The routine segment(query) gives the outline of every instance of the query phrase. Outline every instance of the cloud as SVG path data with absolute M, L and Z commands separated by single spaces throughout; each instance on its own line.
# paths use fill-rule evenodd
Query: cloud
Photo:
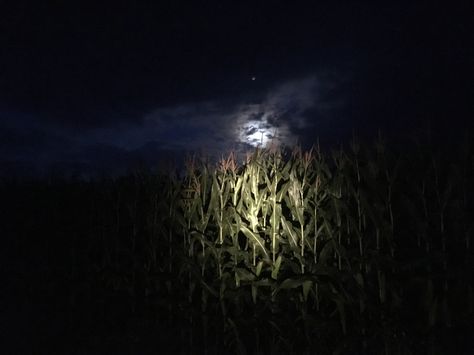
M 300 78 L 275 84 L 251 96 L 232 99 L 218 99 L 199 102 L 190 102 L 154 109 L 132 121 L 119 120 L 114 124 L 83 130 L 74 131 L 70 127 L 56 126 L 50 123 L 46 124 L 33 116 L 17 117 L 4 127 L 4 134 L 16 142 L 0 144 L 3 161 L 11 161 L 19 158 L 23 161 L 29 160 L 37 166 L 47 166 L 57 164 L 64 166 L 73 166 L 77 169 L 98 170 L 103 167 L 111 171 L 123 171 L 135 161 L 143 161 L 151 165 L 172 156 L 178 159 L 188 153 L 195 152 L 203 154 L 215 159 L 232 150 L 241 156 L 258 146 L 274 145 L 289 146 L 304 141 L 306 135 L 315 128 L 315 123 L 328 118 L 329 114 L 343 104 L 324 96 L 333 83 L 331 80 L 321 79 L 315 74 Z
M 217 99 L 200 102 L 189 102 L 172 106 L 156 108 L 137 120 L 141 124 L 122 122 L 114 126 L 98 128 L 83 135 L 80 141 L 84 144 L 104 144 L 117 147 L 125 151 L 142 151 L 147 144 L 152 143 L 164 151 L 197 152 L 216 158 L 232 150 L 240 154 L 252 150 L 257 146 L 265 146 L 271 144 L 286 146 L 291 146 L 304 140 L 305 131 L 312 129 L 316 120 L 327 111 L 333 110 L 335 103 L 327 100 L 321 101 L 325 90 L 333 85 L 330 79 L 321 80 L 317 75 L 309 75 L 298 79 L 279 83 L 267 88 L 256 95 L 230 100 Z
M 288 81 L 267 89 L 258 102 L 248 102 L 244 99 L 232 101 L 211 101 L 183 104 L 171 107 L 159 108 L 146 115 L 141 126 L 127 128 L 113 134 L 113 139 L 107 143 L 116 143 L 125 148 L 134 149 L 148 141 L 157 141 L 170 149 L 180 149 L 186 151 L 202 150 L 211 155 L 219 155 L 228 150 L 247 150 L 257 146 L 273 143 L 283 145 L 294 145 L 299 138 L 296 133 L 310 126 L 310 118 L 305 115 L 319 104 L 319 95 L 318 91 L 321 85 L 316 76 L 309 76 L 298 80 Z M 108 136 L 102 132 L 101 137 Z

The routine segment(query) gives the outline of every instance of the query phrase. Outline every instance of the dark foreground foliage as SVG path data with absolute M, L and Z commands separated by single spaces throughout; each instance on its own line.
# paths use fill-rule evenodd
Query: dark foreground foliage
M 470 354 L 474 329 L 474 294 L 472 245 L 473 223 L 473 152 L 466 146 L 446 154 L 420 147 L 394 153 L 380 140 L 366 148 L 354 141 L 346 148 L 323 154 L 317 149 L 307 152 L 256 151 L 243 166 L 237 166 L 232 154 L 215 168 L 191 159 L 185 176 L 138 173 L 132 176 L 91 182 L 72 181 L 4 182 L 1 187 L 2 285 L 2 331 L 9 353 L 118 354 L 162 354 L 167 353 L 246 354 Z

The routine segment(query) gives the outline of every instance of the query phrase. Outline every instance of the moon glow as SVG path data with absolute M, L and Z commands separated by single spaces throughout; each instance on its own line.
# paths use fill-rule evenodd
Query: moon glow
M 262 121 L 250 120 L 244 124 L 240 131 L 239 138 L 240 141 L 251 145 L 255 147 L 267 147 L 272 141 L 275 137 L 277 133 L 276 127 L 272 127 Z

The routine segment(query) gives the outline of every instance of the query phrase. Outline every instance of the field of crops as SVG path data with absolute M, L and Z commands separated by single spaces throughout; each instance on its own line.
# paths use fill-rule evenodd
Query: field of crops
M 346 147 L 323 153 L 320 149 L 284 151 L 279 149 L 256 150 L 240 163 L 232 153 L 213 164 L 198 157 L 188 159 L 185 173 L 154 174 L 139 172 L 127 177 L 90 182 L 57 181 L 2 184 L 2 227 L 8 252 L 5 278 L 14 295 L 7 297 L 10 339 L 20 347 L 54 348 L 60 353 L 99 353 L 106 350 L 114 353 L 295 354 L 465 354 L 473 345 L 470 338 L 474 329 L 473 235 L 474 154 L 467 146 L 455 151 L 449 156 L 421 147 L 394 152 L 379 138 L 373 145 L 363 145 L 354 140 Z

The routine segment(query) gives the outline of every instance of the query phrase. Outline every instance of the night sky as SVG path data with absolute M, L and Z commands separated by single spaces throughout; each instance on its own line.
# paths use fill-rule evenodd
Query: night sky
M 290 2 L 194 1 L 191 5 L 177 2 L 95 2 L 45 1 L 17 2 L 0 7 L 0 175 L 41 175 L 58 172 L 87 175 L 123 173 L 140 162 L 152 166 L 167 160 L 180 159 L 191 151 L 216 157 L 231 150 L 241 152 L 274 142 L 290 146 L 297 143 L 309 148 L 318 139 L 328 145 L 346 141 L 354 131 L 362 137 L 370 137 L 380 129 L 393 140 L 422 132 L 429 127 L 440 142 L 452 140 L 472 125 L 473 64 L 472 12 L 460 2 L 446 4 L 431 1 L 389 2 L 376 6 L 355 2 L 323 2 L 304 7 Z

